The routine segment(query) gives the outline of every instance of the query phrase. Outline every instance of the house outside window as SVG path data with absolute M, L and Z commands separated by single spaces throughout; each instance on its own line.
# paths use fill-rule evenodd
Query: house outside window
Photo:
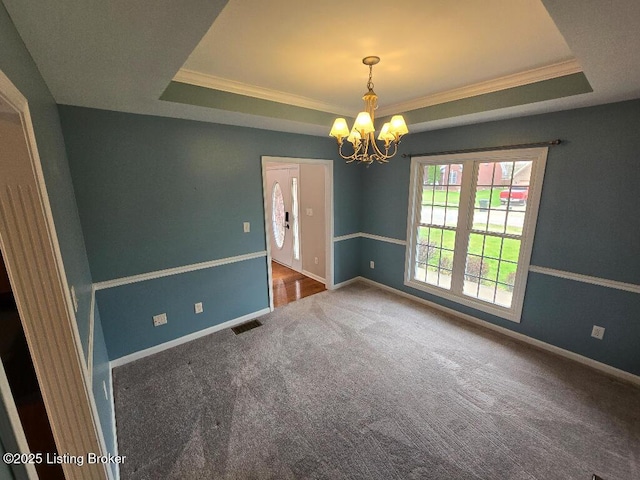
M 405 285 L 517 322 L 520 320 L 548 148 L 523 149 L 412 158 L 405 274 Z M 440 172 L 439 182 L 434 182 L 433 170 Z

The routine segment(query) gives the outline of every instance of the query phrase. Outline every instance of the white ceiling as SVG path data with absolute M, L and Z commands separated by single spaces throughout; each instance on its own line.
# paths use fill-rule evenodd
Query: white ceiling
M 197 76 L 249 92 L 254 96 L 283 95 L 291 104 L 310 102 L 318 109 L 355 114 L 360 109 L 368 72 L 360 59 L 366 55 L 379 55 L 383 60 L 374 69 L 374 81 L 382 109 L 428 103 L 471 86 L 500 84 L 500 80 L 529 78 L 582 68 L 593 89 L 592 93 L 427 122 L 409 127 L 415 131 L 565 109 L 640 97 L 640 28 L 640 1 L 620 0 L 613 3 L 595 0 L 411 0 L 396 3 L 378 1 L 322 2 L 235 0 L 157 0 L 152 3 L 144 0 L 2 0 L 57 102 L 72 105 L 199 120 L 326 136 L 329 127 L 211 108 L 162 101 L 158 99 L 182 66 Z
M 571 51 L 539 0 L 405 0 L 397 3 L 366 0 L 309 2 L 294 0 L 270 0 L 267 9 L 263 0 L 230 0 L 184 65 L 184 71 L 207 76 L 200 79 L 215 88 L 242 93 L 243 86 L 249 95 L 260 95 L 260 90 L 275 94 L 288 104 L 305 99 L 323 110 L 354 116 L 362 107 L 361 97 L 366 91 L 368 69 L 361 61 L 364 56 L 377 55 L 383 60 L 374 69 L 375 89 L 380 98 L 380 108 L 389 106 L 391 114 L 397 104 L 573 60 Z M 376 12 L 369 22 L 363 12 Z

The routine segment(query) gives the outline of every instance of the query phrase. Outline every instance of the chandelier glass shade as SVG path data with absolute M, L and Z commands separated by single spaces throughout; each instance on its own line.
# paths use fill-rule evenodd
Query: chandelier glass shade
M 383 124 L 377 139 L 383 143 L 383 147 L 379 147 L 375 139 L 374 113 L 378 106 L 377 101 L 378 97 L 373 90 L 372 73 L 373 66 L 379 62 L 380 58 L 376 56 L 368 56 L 363 59 L 363 63 L 369 67 L 369 79 L 367 85 L 368 90 L 363 97 L 365 109 L 356 116 L 353 128 L 349 129 L 347 122 L 344 118 L 336 118 L 329 135 L 336 138 L 340 156 L 349 163 L 355 161 L 370 164 L 376 161 L 380 163 L 387 163 L 389 158 L 393 157 L 397 152 L 397 147 L 401 137 L 408 132 L 404 118 L 400 115 L 393 115 L 389 122 Z M 352 144 L 353 153 L 347 156 L 343 151 L 344 139 Z

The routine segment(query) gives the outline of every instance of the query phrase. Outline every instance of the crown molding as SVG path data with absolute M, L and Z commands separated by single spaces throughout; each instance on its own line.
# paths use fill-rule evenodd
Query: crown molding
M 472 97 L 496 92 L 582 72 L 582 68 L 576 59 L 567 61 L 514 74 L 460 88 L 425 96 L 379 108 L 376 113 L 376 117 L 382 117 Z M 180 69 L 173 79 L 174 81 L 202 87 L 305 108 L 347 116 L 352 116 L 353 112 L 349 111 L 342 107 L 279 91 L 242 83 L 186 69 Z
M 186 69 L 180 69 L 172 80 L 174 81 L 202 87 L 261 99 L 325 112 L 349 116 L 354 113 L 341 107 L 288 93 L 247 84 Z
M 571 60 L 510 75 L 464 87 L 430 95 L 391 105 L 378 109 L 376 116 L 381 117 L 414 110 L 427 107 L 499 91 L 582 72 L 582 68 L 576 59 Z

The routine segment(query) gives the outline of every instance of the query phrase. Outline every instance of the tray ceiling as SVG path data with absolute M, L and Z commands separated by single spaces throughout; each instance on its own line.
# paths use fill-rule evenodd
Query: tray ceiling
M 404 112 L 412 132 L 640 97 L 640 59 L 632 53 L 640 46 L 640 35 L 633 19 L 640 18 L 640 3 L 630 0 L 617 2 L 615 11 L 603 8 L 598 0 L 428 0 L 391 3 L 374 0 L 354 2 L 274 0 L 267 3 L 254 0 L 185 0 L 181 2 L 157 0 L 151 9 L 144 0 L 88 2 L 65 0 L 2 0 L 58 103 L 321 135 L 325 135 L 335 114 L 354 116 L 360 109 L 369 70 L 360 62 L 365 55 L 378 55 L 383 59 L 373 70 L 373 81 L 381 102 L 377 117 Z

